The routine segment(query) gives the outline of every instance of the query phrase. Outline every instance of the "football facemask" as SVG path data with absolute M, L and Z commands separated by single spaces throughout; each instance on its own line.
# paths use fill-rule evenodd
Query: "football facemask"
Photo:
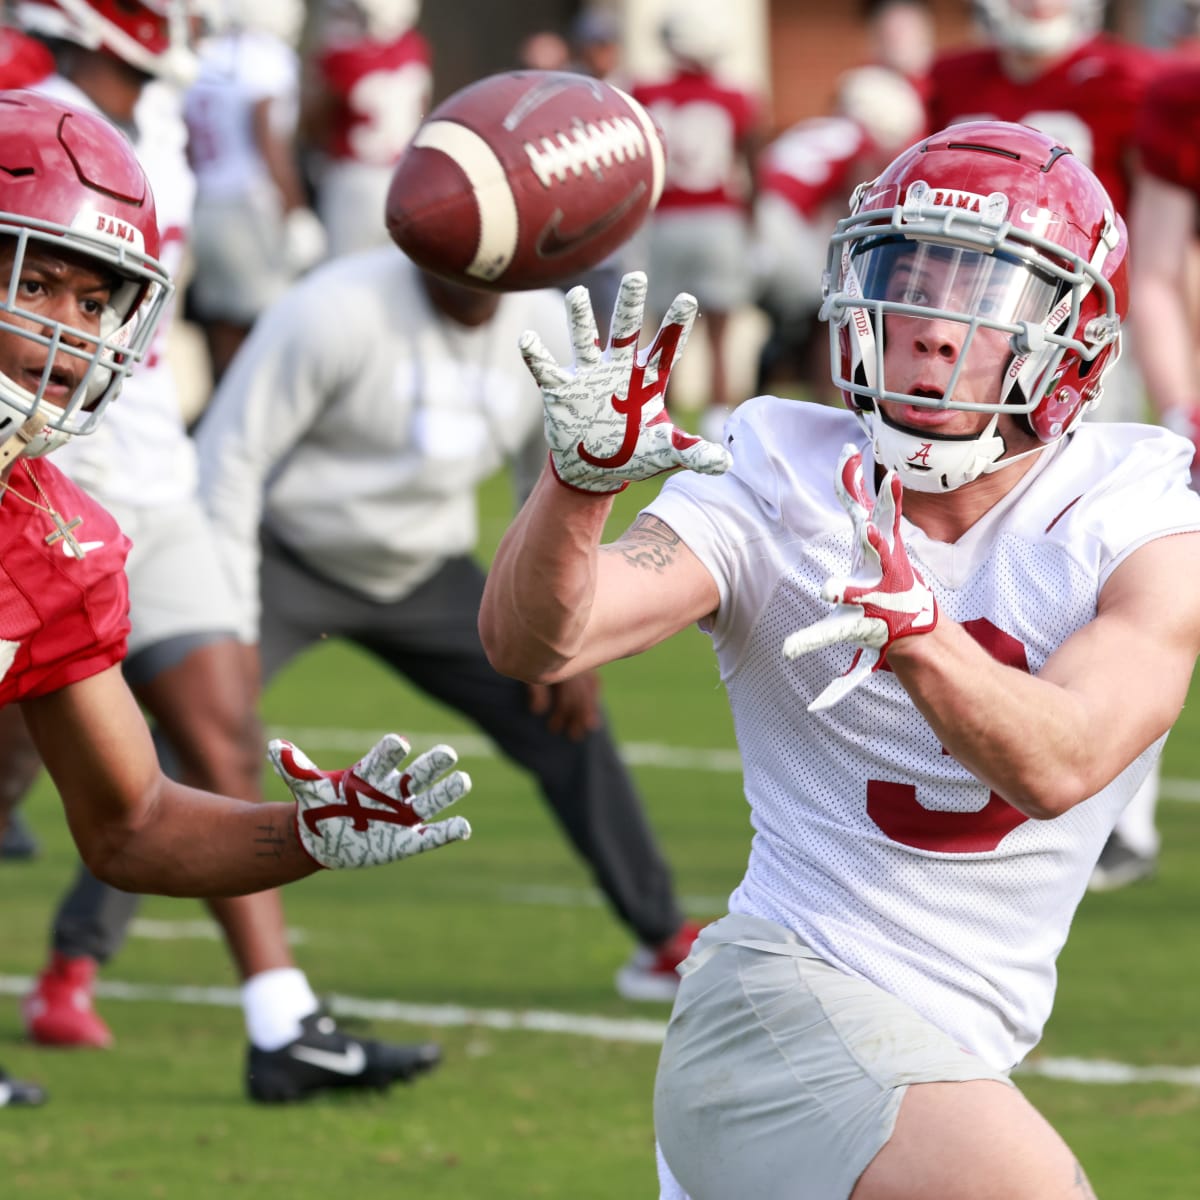
M 1015 416 L 1043 444 L 1067 434 L 1099 396 L 1104 373 L 1119 354 L 1119 329 L 1125 303 L 1125 232 L 1100 184 L 1065 148 L 1036 131 L 995 121 L 955 126 L 906 151 L 873 183 L 862 186 L 831 240 L 822 313 L 830 324 L 833 379 L 872 437 L 878 461 L 899 473 L 906 488 L 946 492 L 1013 461 L 998 430 L 1001 415 Z M 990 414 L 982 429 L 968 436 L 909 430 L 886 417 L 880 402 L 920 409 L 955 410 Z

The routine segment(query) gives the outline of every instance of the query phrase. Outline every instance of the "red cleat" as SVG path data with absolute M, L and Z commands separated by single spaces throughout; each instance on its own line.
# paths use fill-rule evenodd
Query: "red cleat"
M 666 1002 L 673 1002 L 679 984 L 678 965 L 687 957 L 695 940 L 703 926 L 698 922 L 686 921 L 669 941 L 657 948 L 643 946 L 638 948 L 630 960 L 616 974 L 616 988 L 619 995 L 628 1000 Z
M 106 1048 L 112 1045 L 114 1035 L 93 1008 L 92 991 L 97 968 L 96 960 L 86 957 L 69 957 L 55 951 L 50 963 L 39 977 L 34 989 L 22 1002 L 22 1011 L 28 1037 L 35 1043 L 48 1046 Z

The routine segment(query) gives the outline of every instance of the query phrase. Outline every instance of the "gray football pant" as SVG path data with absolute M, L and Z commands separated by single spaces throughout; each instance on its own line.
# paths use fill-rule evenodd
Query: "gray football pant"
M 474 721 L 509 759 L 531 772 L 565 833 L 589 868 L 616 915 L 643 944 L 655 944 L 669 938 L 682 922 L 668 867 L 658 849 L 639 800 L 606 726 L 577 742 L 549 731 L 545 718 L 529 712 L 525 685 L 497 674 L 486 660 L 476 629 L 484 575 L 471 558 L 452 559 L 411 595 L 396 603 L 376 603 L 319 576 L 269 538 L 263 545 L 261 642 L 260 647 L 264 683 L 299 653 L 325 637 L 339 636 L 365 649 L 431 696 Z M 63 902 L 55 921 L 54 946 L 64 953 L 107 960 L 121 945 L 139 898 L 101 884 L 82 868 L 75 886 Z

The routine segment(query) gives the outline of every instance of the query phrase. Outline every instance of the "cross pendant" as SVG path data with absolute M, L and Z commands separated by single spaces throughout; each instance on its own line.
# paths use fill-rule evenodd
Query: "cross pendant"
M 61 540 L 64 541 L 64 551 L 71 556 L 78 560 L 82 560 L 86 552 L 75 537 L 72 531 L 83 523 L 83 518 L 78 516 L 68 522 L 56 511 L 51 511 L 49 515 L 56 526 L 55 531 L 49 534 L 44 538 L 45 544 L 52 545 Z

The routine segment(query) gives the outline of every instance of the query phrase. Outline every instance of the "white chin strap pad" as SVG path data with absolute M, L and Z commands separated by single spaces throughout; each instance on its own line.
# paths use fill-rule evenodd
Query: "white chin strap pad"
M 952 491 L 994 469 L 1005 449 L 1005 442 L 996 432 L 999 414 L 994 414 L 985 429 L 975 438 L 953 440 L 922 436 L 890 425 L 877 414 L 864 414 L 876 462 L 887 470 L 895 470 L 904 488 L 914 492 L 937 493 Z

